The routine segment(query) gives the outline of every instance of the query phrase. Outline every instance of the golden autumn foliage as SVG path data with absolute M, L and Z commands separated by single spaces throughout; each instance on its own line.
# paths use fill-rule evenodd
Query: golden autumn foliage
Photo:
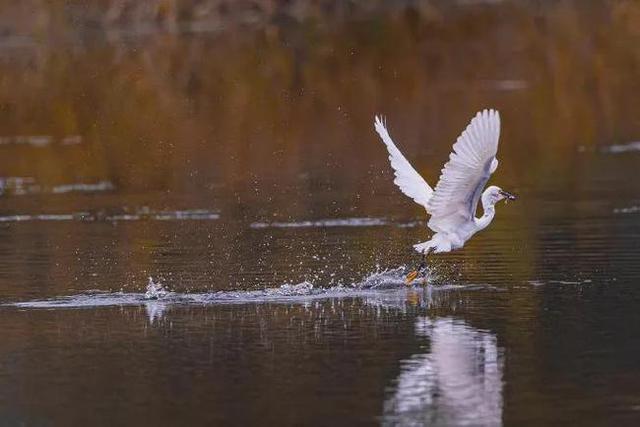
M 291 183 L 309 171 L 321 182 L 358 182 L 382 156 L 370 123 L 375 112 L 387 114 L 392 132 L 432 180 L 457 133 L 476 110 L 490 105 L 502 110 L 504 126 L 501 156 L 516 160 L 567 161 L 562 155 L 547 156 L 549 145 L 556 153 L 575 152 L 576 148 L 630 141 L 638 135 L 640 106 L 637 95 L 640 82 L 640 4 L 632 1 L 579 2 L 417 2 L 411 7 L 390 6 L 385 2 L 339 2 L 269 1 L 43 2 L 5 2 L 0 41 L 0 135 L 9 141 L 22 136 L 50 135 L 52 143 L 44 147 L 10 143 L 0 146 L 0 167 L 4 176 L 30 176 L 43 183 L 109 180 L 120 190 L 203 188 L 216 182 L 240 186 L 268 179 Z M 71 136 L 82 143 L 67 145 L 60 142 Z M 356 164 L 344 168 L 346 160 L 356 158 Z M 525 174 L 506 168 L 505 175 Z

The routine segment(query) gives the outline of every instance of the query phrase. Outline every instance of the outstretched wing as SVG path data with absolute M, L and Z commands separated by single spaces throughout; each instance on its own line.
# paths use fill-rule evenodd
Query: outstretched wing
M 427 204 L 433 193 L 433 190 L 414 168 L 410 164 L 398 149 L 390 137 L 385 125 L 379 116 L 375 116 L 375 129 L 385 144 L 389 153 L 389 159 L 392 167 L 395 173 L 394 183 L 399 187 L 404 194 L 411 198 L 417 203 L 427 208 Z
M 496 156 L 500 131 L 500 120 L 499 113 L 494 110 L 484 110 L 476 115 L 458 138 L 454 145 L 448 161 L 442 170 L 442 174 L 433 194 L 427 205 L 427 210 L 431 215 L 428 225 L 434 232 L 452 232 L 457 230 L 460 225 L 472 219 L 475 214 L 478 202 L 484 187 L 490 176 L 496 170 L 498 163 Z

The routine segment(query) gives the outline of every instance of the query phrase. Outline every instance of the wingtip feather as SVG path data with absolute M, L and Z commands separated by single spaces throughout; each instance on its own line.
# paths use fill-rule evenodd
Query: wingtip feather
M 379 115 L 375 115 L 374 123 L 374 127 L 377 132 L 379 133 L 382 131 L 386 130 L 386 128 L 383 117 Z

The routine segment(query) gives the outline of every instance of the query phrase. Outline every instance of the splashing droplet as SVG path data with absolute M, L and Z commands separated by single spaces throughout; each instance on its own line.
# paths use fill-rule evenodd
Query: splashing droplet
M 146 299 L 154 300 L 163 298 L 170 294 L 171 292 L 165 288 L 163 284 L 154 282 L 152 277 L 149 278 L 144 297 Z

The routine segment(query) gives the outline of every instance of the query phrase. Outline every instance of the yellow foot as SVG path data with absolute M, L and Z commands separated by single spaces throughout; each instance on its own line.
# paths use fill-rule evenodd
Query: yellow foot
M 407 285 L 411 285 L 411 283 L 415 280 L 418 275 L 418 271 L 416 270 L 414 270 L 407 274 L 406 279 L 405 277 L 405 282 Z

